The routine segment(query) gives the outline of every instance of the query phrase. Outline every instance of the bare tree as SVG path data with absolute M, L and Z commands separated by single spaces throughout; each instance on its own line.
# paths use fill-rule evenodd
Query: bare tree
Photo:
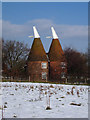
M 13 78 L 16 77 L 23 75 L 23 72 L 25 72 L 24 69 L 25 71 L 24 67 L 29 53 L 29 50 L 26 44 L 25 46 L 23 43 L 15 41 L 10 41 L 12 40 L 4 41 L 3 39 L 2 46 L 2 63 L 3 71 L 3 75 L 8 76 L 12 76 Z

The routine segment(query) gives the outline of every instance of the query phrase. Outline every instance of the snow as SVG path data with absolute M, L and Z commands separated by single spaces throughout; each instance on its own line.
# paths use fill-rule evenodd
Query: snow
M 78 85 L 80 86 L 74 85 L 65 85 L 57 84 L 39 83 L 29 83 L 11 82 L 2 82 L 2 94 L 3 92 L 2 99 L 2 103 L 5 107 L 3 111 L 3 117 L 6 118 L 45 118 L 88 118 L 88 86 Z M 50 110 L 46 110 L 46 108 L 49 104 L 49 97 L 50 99 Z M 82 105 L 80 106 L 74 105 L 70 105 L 71 103 L 80 104 Z M 80 93 L 78 94 L 77 95 L 77 90 Z M 73 88 L 73 92 L 71 94 L 71 92 Z M 0 103 L 0 105 L 0 109 L 2 106 Z M 0 115 L 1 113 L 1 109 L 0 110 Z M 1 97 L 1 92 L 0 95 Z
M 0 118 L 1 120 L 2 112 L 1 110 L 2 106 L 2 88 L 0 83 Z

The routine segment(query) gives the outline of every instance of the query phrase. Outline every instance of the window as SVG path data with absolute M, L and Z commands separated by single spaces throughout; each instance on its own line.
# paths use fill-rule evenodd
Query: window
M 41 63 L 43 69 L 46 69 L 47 67 L 47 63 Z
M 42 79 L 46 79 L 45 80 L 47 79 L 47 75 L 46 72 L 42 72 Z
M 66 67 L 66 63 L 65 62 L 61 62 L 61 67 L 62 69 Z
M 66 78 L 65 75 L 66 73 L 65 72 L 61 72 L 61 78 Z

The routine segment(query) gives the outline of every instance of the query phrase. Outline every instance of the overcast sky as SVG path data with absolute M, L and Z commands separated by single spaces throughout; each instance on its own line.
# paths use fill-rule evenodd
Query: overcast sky
M 75 2 L 69 3 L 71 2 L 64 3 L 66 2 L 49 2 L 43 3 L 37 2 L 39 3 L 29 2 L 18 2 L 12 3 L 8 2 L 2 4 L 2 8 L 3 32 L 3 38 L 6 40 L 14 40 L 21 41 L 28 44 L 29 47 L 31 47 L 33 40 L 33 38 L 30 38 L 27 36 L 32 35 L 33 35 L 33 28 L 32 30 L 33 25 L 35 25 L 41 37 L 42 42 L 46 51 L 47 52 L 48 52 L 52 39 L 46 39 L 46 36 L 52 36 L 50 28 L 52 26 L 55 28 L 56 32 L 59 37 L 60 42 L 63 48 L 67 47 L 71 47 L 76 49 L 81 52 L 86 52 L 88 47 L 88 3 L 82 2 L 78 3 L 80 2 L 73 3 Z

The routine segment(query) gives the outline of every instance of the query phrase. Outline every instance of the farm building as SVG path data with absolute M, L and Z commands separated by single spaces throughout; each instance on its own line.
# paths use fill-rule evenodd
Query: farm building
M 33 81 L 38 82 L 45 82 L 49 81 L 54 82 L 64 82 L 64 81 L 66 77 L 67 69 L 66 64 L 66 60 L 64 54 L 64 53 L 61 46 L 57 35 L 53 27 L 51 27 L 53 39 L 48 53 L 47 55 L 44 49 L 43 45 L 40 39 L 40 37 L 34 25 L 34 27 L 33 27 L 34 33 L 34 40 L 29 54 L 27 67 L 28 69 L 29 80 L 35 82 Z

